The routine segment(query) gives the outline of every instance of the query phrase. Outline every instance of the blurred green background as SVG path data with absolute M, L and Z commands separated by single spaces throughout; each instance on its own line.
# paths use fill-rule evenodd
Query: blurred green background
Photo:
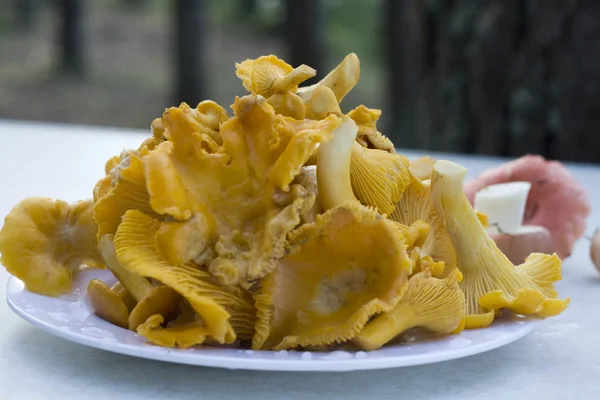
M 0 119 L 17 119 L 145 128 L 166 108 L 185 100 L 192 104 L 211 98 L 227 108 L 244 90 L 234 71 L 236 62 L 272 53 L 296 66 L 304 62 L 318 69 L 320 78 L 352 51 L 361 59 L 361 81 L 341 104 L 345 112 L 359 104 L 384 111 L 377 127 L 399 147 L 516 157 L 530 152 L 561 160 L 600 162 L 600 2 L 595 0 L 562 1 L 558 0 L 101 0 L 5 0 L 0 3 Z
M 61 73 L 57 57 L 57 33 L 59 21 L 53 1 L 38 0 L 32 23 L 28 26 L 19 26 L 15 5 L 11 1 L 0 2 L 0 118 L 6 118 L 147 128 L 152 120 L 177 101 L 173 88 L 172 23 L 173 7 L 171 1 L 85 0 L 83 32 L 84 36 L 85 74 L 81 78 Z M 246 93 L 235 73 L 235 62 L 268 54 L 275 54 L 285 59 L 287 52 L 281 33 L 282 3 L 276 0 L 257 1 L 254 16 L 243 16 L 239 0 L 205 1 L 204 53 L 202 59 L 204 67 L 205 96 L 227 107 L 233 103 L 234 96 Z M 355 52 L 360 56 L 362 69 L 361 81 L 342 105 L 348 110 L 361 102 L 376 109 L 382 106 L 385 94 L 382 88 L 382 69 L 377 37 L 371 33 L 378 29 L 378 0 L 350 2 L 325 1 L 323 65 L 329 68 L 336 65 L 347 53 Z

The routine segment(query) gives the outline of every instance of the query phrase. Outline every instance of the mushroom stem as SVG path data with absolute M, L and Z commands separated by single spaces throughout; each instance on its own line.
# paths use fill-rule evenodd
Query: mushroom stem
M 319 150 L 320 145 L 319 143 L 304 165 L 305 166 L 315 166 L 317 165 Z
M 311 99 L 309 110 L 312 118 L 320 120 L 326 118 L 328 114 L 332 113 L 338 115 L 338 116 L 342 114 L 338 101 L 333 90 L 326 86 L 319 86 L 314 92 Z
M 275 79 L 272 85 L 272 91 L 276 93 L 284 92 L 297 85 L 315 76 L 317 72 L 316 70 L 306 65 L 303 64 L 293 69 L 290 73 Z
M 457 164 L 444 160 L 434 163 L 432 182 L 432 199 L 439 214 L 444 216 L 444 222 L 447 230 L 453 238 L 453 242 L 462 243 L 471 243 L 473 237 L 488 238 L 487 232 L 477 217 L 466 197 L 462 195 L 455 195 L 462 192 L 463 182 L 467 169 Z M 475 268 L 479 266 L 480 249 L 476 246 L 464 246 L 459 249 L 462 269 Z M 444 210 L 452 210 L 452 212 L 444 212 Z
M 393 310 L 378 316 L 366 325 L 358 336 L 354 340 L 359 347 L 364 350 L 376 350 L 392 340 L 401 333 L 415 326 L 415 322 L 417 322 L 417 316 L 414 309 L 409 302 L 401 300 Z
M 352 152 L 358 130 L 356 123 L 350 118 L 344 115 L 341 115 L 342 122 L 333 133 L 333 137 L 328 142 L 320 144 L 317 163 L 317 180 L 321 203 L 326 210 L 350 201 L 358 201 L 352 189 L 350 177 L 350 164 Z
M 334 92 L 339 103 L 351 89 L 358 83 L 360 76 L 360 63 L 358 57 L 354 52 L 345 57 L 343 61 L 326 76 L 322 80 L 315 84 L 307 87 L 299 88 L 297 93 L 307 104 L 310 100 L 314 91 L 320 86 L 326 86 L 332 89 Z
M 99 243 L 99 250 L 104 260 L 107 267 L 115 276 L 135 299 L 138 302 L 144 298 L 152 291 L 153 287 L 151 283 L 145 278 L 132 273 L 124 269 L 119 262 L 117 258 L 112 234 L 103 235 Z

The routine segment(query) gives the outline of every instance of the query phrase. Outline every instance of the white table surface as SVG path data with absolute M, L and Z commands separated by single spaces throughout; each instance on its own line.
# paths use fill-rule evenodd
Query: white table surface
M 564 262 L 563 281 L 557 285 L 561 296 L 571 295 L 572 302 L 568 310 L 559 317 L 542 322 L 532 334 L 500 349 L 458 360 L 424 366 L 375 371 L 340 373 L 283 373 L 225 370 L 185 366 L 133 358 L 82 346 L 50 335 L 30 325 L 11 312 L 4 301 L 7 272 L 0 267 L 0 399 L 208 399 L 212 398 L 283 399 L 365 399 L 369 398 L 418 399 L 600 399 L 600 276 L 588 258 L 589 242 L 581 239 L 572 257 Z M 124 148 L 136 147 L 145 136 L 143 132 L 118 129 L 0 121 L 0 163 L 1 179 L 0 216 L 2 220 L 15 203 L 28 196 L 41 195 L 72 201 L 91 197 L 93 185 L 102 175 L 104 162 Z M 588 189 L 593 205 L 600 204 L 600 167 L 569 164 L 574 174 Z M 447 158 L 465 165 L 472 177 L 483 169 L 498 163 L 498 159 L 465 157 L 448 155 Z M 596 208 L 589 219 L 588 234 L 600 223 L 600 208 Z

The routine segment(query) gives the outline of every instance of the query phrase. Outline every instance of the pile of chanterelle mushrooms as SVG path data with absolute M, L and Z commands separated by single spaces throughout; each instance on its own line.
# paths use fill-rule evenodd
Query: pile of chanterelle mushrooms
M 248 345 L 255 349 L 328 348 L 340 343 L 369 351 L 402 339 L 404 332 L 417 327 L 439 334 L 456 334 L 465 329 L 487 327 L 503 309 L 519 315 L 546 317 L 558 315 L 570 301 L 558 299 L 553 283 L 561 278 L 561 260 L 555 255 L 532 253 L 522 265 L 513 265 L 485 231 L 485 215 L 476 214 L 462 190 L 466 169 L 450 161 L 436 161 L 425 172 L 394 151 L 394 144 L 376 129 L 381 112 L 361 105 L 345 114 L 338 105 L 359 80 L 359 59 L 351 53 L 318 84 L 298 87 L 317 72 L 304 64 L 295 68 L 272 55 L 236 64 L 236 72 L 249 94 L 235 99 L 231 114 L 214 101 L 202 101 L 195 109 L 184 103 L 168 109 L 152 123 L 152 135 L 136 149 L 123 152 L 107 161 L 106 174 L 95 186 L 92 199 L 71 204 L 42 197 L 26 198 L 10 212 L 0 233 L 1 263 L 33 292 L 56 297 L 71 290 L 73 275 L 83 267 L 109 268 L 119 281 L 112 287 L 96 279 L 88 285 L 89 301 L 99 316 L 121 327 L 135 331 L 152 343 L 163 346 L 188 347 L 203 343 Z

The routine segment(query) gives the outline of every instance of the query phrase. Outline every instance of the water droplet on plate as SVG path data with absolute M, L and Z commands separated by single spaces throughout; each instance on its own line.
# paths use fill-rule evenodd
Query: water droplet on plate
M 80 332 L 89 336 L 102 339 L 114 337 L 114 335 L 110 332 L 106 330 L 97 328 L 95 327 L 85 327 L 80 329 Z
M 74 303 L 70 304 L 67 311 L 71 318 L 77 321 L 82 321 L 86 319 L 91 313 L 91 310 L 84 306 L 79 302 L 72 302 Z
M 254 351 L 252 350 L 245 350 L 244 353 L 248 355 L 250 355 L 254 354 Z
M 322 357 L 321 358 L 321 359 L 328 360 L 341 360 L 353 358 L 353 356 L 351 353 L 344 351 L 334 351 Z
M 107 336 L 102 338 L 102 340 L 106 342 L 111 343 L 117 342 L 117 340 L 114 336 L 110 335 L 112 336 Z
M 311 360 L 313 358 L 313 354 L 310 352 L 306 351 L 301 354 L 301 359 L 304 360 Z
M 355 358 L 359 359 L 363 359 L 368 357 L 368 354 L 366 352 L 362 351 L 359 351 L 355 353 Z
M 469 339 L 463 338 L 455 338 L 449 342 L 449 346 L 453 348 L 461 348 L 470 346 L 473 342 Z
M 49 316 L 55 320 L 61 322 L 66 323 L 70 322 L 71 318 L 70 317 L 67 313 L 60 311 L 52 311 L 54 312 L 49 312 L 48 315 Z
M 67 293 L 69 294 L 64 294 L 60 296 L 60 300 L 62 300 L 70 302 L 74 302 L 78 300 L 77 296 L 73 293 Z

